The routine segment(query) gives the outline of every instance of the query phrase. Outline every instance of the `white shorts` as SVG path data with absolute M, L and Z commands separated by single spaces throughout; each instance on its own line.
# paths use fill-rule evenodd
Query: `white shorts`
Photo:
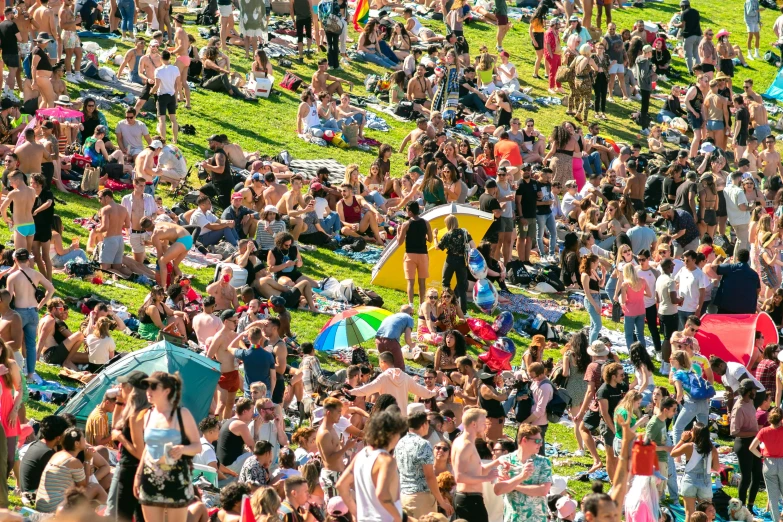
M 173 169 L 159 168 L 159 174 L 163 177 L 168 179 L 181 180 L 185 178 L 188 172 L 182 173 L 177 171 Z
M 760 26 L 758 22 L 750 23 L 746 22 L 746 26 L 748 34 L 749 33 L 759 33 L 760 31 Z
M 144 241 L 151 241 L 151 235 L 149 232 L 139 233 L 135 233 L 131 232 L 129 236 L 129 242 L 133 253 L 145 253 L 145 248 Z
M 622 64 L 616 63 L 618 64 L 610 65 L 608 72 L 609 75 L 618 74 L 624 74 L 625 70 L 624 65 Z
M 233 6 L 231 5 L 219 5 L 218 7 L 220 15 L 223 17 L 229 17 L 233 15 Z

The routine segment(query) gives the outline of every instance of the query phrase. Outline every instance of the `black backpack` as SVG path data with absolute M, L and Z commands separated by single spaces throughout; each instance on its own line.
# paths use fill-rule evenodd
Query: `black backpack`
M 506 267 L 507 271 L 507 279 L 509 283 L 516 285 L 526 287 L 534 280 L 523 263 L 517 259 L 508 263 Z
M 570 405 L 571 399 L 566 392 L 562 388 L 558 388 L 547 379 L 544 379 L 541 384 L 547 383 L 552 387 L 553 391 L 552 397 L 546 406 L 546 412 L 550 422 L 558 422 L 563 416 Z
M 358 301 L 356 304 L 367 306 L 379 307 L 380 309 L 384 304 L 384 300 L 375 292 L 371 290 L 367 290 L 359 287 L 355 287 L 353 294 L 354 298 Z

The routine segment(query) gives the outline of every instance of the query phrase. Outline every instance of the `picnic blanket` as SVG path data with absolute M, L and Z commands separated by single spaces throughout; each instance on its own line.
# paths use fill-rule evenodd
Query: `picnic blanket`
M 313 296 L 316 307 L 319 313 L 330 315 L 335 315 L 353 307 L 351 304 L 334 300 L 321 295 L 319 289 L 313 288 Z
M 598 336 L 606 337 L 610 341 L 612 349 L 617 353 L 627 355 L 629 352 L 629 348 L 626 344 L 625 335 L 623 331 L 611 330 L 603 326 Z M 645 335 L 645 343 L 647 350 L 651 356 L 654 356 L 654 346 L 651 337 Z
M 377 247 L 367 246 L 364 251 L 358 252 L 352 252 L 341 249 L 335 250 L 335 253 L 349 258 L 355 261 L 363 263 L 375 265 L 380 260 L 383 250 Z
M 290 162 L 289 168 L 294 172 L 301 173 L 307 180 L 316 178 L 317 170 L 325 166 L 329 171 L 329 181 L 338 187 L 343 181 L 345 176 L 345 166 L 333 159 L 313 160 L 307 160 L 295 159 Z
M 375 103 L 368 103 L 366 107 L 382 113 L 387 114 L 396 120 L 402 122 L 410 123 L 410 120 L 406 119 L 395 114 L 393 107 L 389 107 L 385 106 Z M 372 113 L 369 110 L 368 115 Z
M 112 82 L 107 82 L 97 78 L 90 78 L 90 81 L 101 85 L 112 90 L 119 90 L 133 93 L 136 97 L 140 96 L 143 89 L 143 86 L 129 81 L 125 79 L 118 79 Z
M 194 249 L 191 249 L 181 263 L 190 268 L 196 269 L 207 268 L 211 266 L 217 265 L 219 261 L 205 255 Z
M 557 323 L 566 312 L 568 310 L 556 301 L 551 299 L 547 299 L 531 298 L 523 294 L 519 294 L 503 293 L 503 296 L 510 300 L 510 304 L 499 304 L 498 307 L 501 311 L 509 311 L 514 313 L 532 315 L 534 316 L 540 314 L 551 323 Z

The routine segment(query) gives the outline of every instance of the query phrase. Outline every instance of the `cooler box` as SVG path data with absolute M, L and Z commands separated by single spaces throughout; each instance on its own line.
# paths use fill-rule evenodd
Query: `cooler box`
M 274 83 L 274 77 L 269 77 L 267 78 L 256 78 L 255 81 L 256 86 L 255 95 L 258 98 L 268 98 L 270 94 L 272 87 Z
M 227 266 L 233 269 L 233 276 L 230 285 L 235 288 L 241 288 L 247 284 L 247 270 L 233 263 L 220 263 L 216 266 L 216 270 L 212 281 L 217 281 L 223 267 Z
M 211 483 L 217 488 L 218 486 L 218 479 L 217 470 L 216 470 L 210 466 L 207 466 L 193 463 L 192 481 L 195 482 L 198 478 L 203 477 Z

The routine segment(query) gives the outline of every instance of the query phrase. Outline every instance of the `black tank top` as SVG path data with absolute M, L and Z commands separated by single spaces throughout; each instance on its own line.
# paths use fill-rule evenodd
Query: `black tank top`
M 52 66 L 48 55 L 45 50 L 37 46 L 34 54 L 40 57 L 39 62 L 37 66 L 37 70 L 44 71 L 52 71 Z
M 505 128 L 509 128 L 512 116 L 512 111 L 507 111 L 499 107 L 497 113 L 496 120 L 496 126 L 504 126 Z
M 487 413 L 487 418 L 503 418 L 506 416 L 505 411 L 501 402 L 495 399 L 487 399 L 483 398 L 482 394 L 479 392 L 478 396 L 480 408 L 484 409 Z
M 410 220 L 405 240 L 405 252 L 412 254 L 426 254 L 427 252 L 426 234 L 427 230 L 427 224 L 423 219 L 419 218 Z
M 231 432 L 229 428 L 233 420 L 230 419 L 224 423 L 220 430 L 216 448 L 216 452 L 219 463 L 225 466 L 229 466 L 235 462 L 244 452 L 244 442 L 242 437 Z
M 704 96 L 699 88 L 695 86 L 696 92 L 695 96 L 690 102 L 692 107 L 697 113 L 702 114 L 702 107 L 704 99 Z
M 55 319 L 55 328 L 53 334 L 54 341 L 59 344 L 64 342 L 67 338 L 67 336 L 61 333 L 61 329 L 66 329 L 67 325 L 62 321 L 58 319 Z

